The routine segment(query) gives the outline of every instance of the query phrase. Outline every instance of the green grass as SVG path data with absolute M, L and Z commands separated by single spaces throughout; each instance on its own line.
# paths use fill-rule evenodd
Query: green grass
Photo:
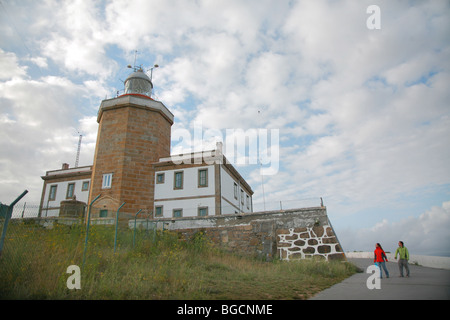
M 306 299 L 326 288 L 341 281 L 356 272 L 356 268 L 349 263 L 306 260 L 288 262 L 276 260 L 271 262 L 264 262 L 252 257 L 237 255 L 215 247 L 200 232 L 190 241 L 181 241 L 176 233 L 139 231 L 136 236 L 136 247 L 132 245 L 133 234 L 131 230 L 121 230 L 116 253 L 114 253 L 114 227 L 100 226 L 91 226 L 86 261 L 82 267 L 85 232 L 84 226 L 57 226 L 50 230 L 38 227 L 29 228 L 25 225 L 13 225 L 7 233 L 15 235 L 7 240 L 7 245 L 0 260 L 0 298 L 5 299 L 179 299 L 192 300 L 215 299 L 235 300 L 242 299 Z M 78 265 L 81 269 L 81 290 L 68 290 L 66 283 L 69 276 L 66 272 L 68 265 Z

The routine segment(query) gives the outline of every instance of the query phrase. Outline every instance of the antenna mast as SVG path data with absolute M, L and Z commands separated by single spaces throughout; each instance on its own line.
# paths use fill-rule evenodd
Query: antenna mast
M 81 146 L 82 134 L 80 134 L 79 137 L 79 139 L 77 151 L 75 165 L 75 167 L 78 167 L 79 159 L 80 152 Z

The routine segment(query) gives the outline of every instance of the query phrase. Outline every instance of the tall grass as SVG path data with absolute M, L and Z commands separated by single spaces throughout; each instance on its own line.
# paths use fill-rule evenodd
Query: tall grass
M 144 231 L 137 231 L 135 247 L 131 246 L 133 235 L 131 230 L 120 231 L 118 250 L 114 254 L 114 228 L 105 226 L 91 226 L 86 261 L 82 266 L 85 232 L 84 226 L 67 227 L 59 225 L 52 229 L 34 228 L 30 232 L 25 226 L 16 225 L 14 231 L 17 236 L 8 240 L 8 246 L 0 259 L 0 298 L 7 299 L 203 299 L 305 299 L 353 274 L 356 270 L 353 265 L 340 262 L 328 262 L 309 260 L 290 262 L 280 261 L 264 262 L 252 257 L 242 256 L 222 250 L 212 245 L 201 231 L 188 241 L 181 241 L 176 233 L 166 232 L 148 233 Z M 66 272 L 69 265 L 78 265 L 81 269 L 81 289 L 68 289 L 66 282 L 69 276 Z

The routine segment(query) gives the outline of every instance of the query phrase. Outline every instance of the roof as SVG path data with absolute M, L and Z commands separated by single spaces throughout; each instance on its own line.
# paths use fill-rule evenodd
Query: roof
M 151 81 L 149 77 L 144 73 L 142 69 L 138 69 L 138 70 L 130 74 L 125 81 L 125 83 L 129 80 L 133 78 L 137 78 L 146 80 L 150 82 L 151 84 Z
M 40 176 L 44 180 L 50 180 L 64 178 L 72 177 L 73 178 L 82 178 L 86 179 L 92 175 L 92 166 L 85 166 L 81 167 L 77 167 L 68 169 L 63 169 L 47 171 L 45 176 Z

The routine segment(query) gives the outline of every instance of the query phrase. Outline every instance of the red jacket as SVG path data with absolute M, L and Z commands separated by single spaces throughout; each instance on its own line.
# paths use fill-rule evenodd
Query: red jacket
M 377 247 L 374 252 L 374 262 L 381 262 L 388 261 L 387 257 L 385 253 L 381 248 Z

